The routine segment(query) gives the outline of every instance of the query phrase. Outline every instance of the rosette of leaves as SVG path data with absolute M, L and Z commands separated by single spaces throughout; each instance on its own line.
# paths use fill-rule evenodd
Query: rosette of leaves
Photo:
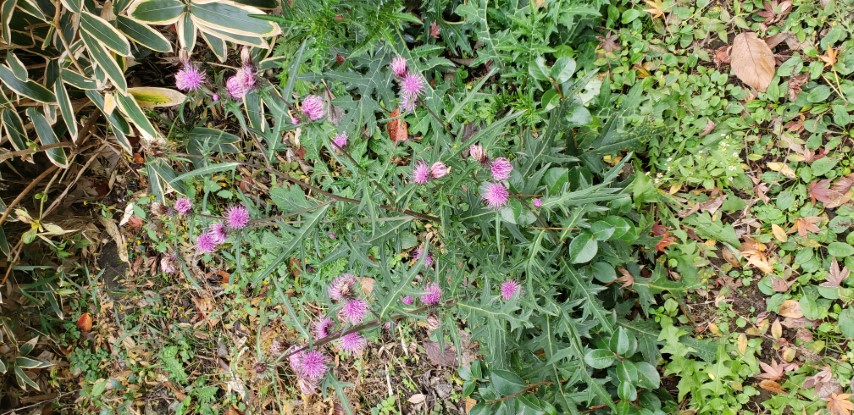
M 51 162 L 61 167 L 69 166 L 68 154 L 59 143 L 68 139 L 76 143 L 86 119 L 79 114 L 82 108 L 92 104 L 105 115 L 113 134 L 124 149 L 130 151 L 129 135 L 138 134 L 146 141 L 161 139 L 161 134 L 145 115 L 144 108 L 175 105 L 183 101 L 183 95 L 171 89 L 147 87 L 131 88 L 124 77 L 130 60 L 141 58 L 152 52 L 172 53 L 172 41 L 157 26 L 174 25 L 180 47 L 192 52 L 200 35 L 219 59 L 225 60 L 228 42 L 256 46 L 266 46 L 266 38 L 280 33 L 278 26 L 249 16 L 264 13 L 260 7 L 270 8 L 279 5 L 275 0 L 216 1 L 126 0 L 107 2 L 68 0 L 57 2 L 46 0 L 8 0 L 0 4 L 0 41 L 9 45 L 0 69 L 0 124 L 13 149 L 20 150 L 35 146 L 31 143 L 40 143 Z

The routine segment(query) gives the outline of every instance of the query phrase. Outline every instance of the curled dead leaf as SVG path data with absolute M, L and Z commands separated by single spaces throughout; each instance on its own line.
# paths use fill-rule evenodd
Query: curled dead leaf
M 773 393 L 784 394 L 786 392 L 782 389 L 780 384 L 774 381 L 766 379 L 767 380 L 762 380 L 759 384 L 760 388 Z
M 389 116 L 391 119 L 386 126 L 387 131 L 391 140 L 396 143 L 408 140 L 408 125 L 405 120 L 401 117 L 401 113 L 399 109 L 395 109 Z
M 91 316 L 88 312 L 83 312 L 85 313 L 81 314 L 77 321 L 77 327 L 82 331 L 86 333 L 90 332 L 92 328 L 93 324 L 93 320 Z

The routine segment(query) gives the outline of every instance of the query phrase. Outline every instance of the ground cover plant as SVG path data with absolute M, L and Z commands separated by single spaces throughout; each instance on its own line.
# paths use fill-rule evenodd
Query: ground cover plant
M 46 2 L 17 0 L 0 5 L 3 63 L 0 67 L 0 175 L 0 249 L 5 253 L 0 337 L 1 408 L 19 413 L 253 413 L 478 414 L 851 413 L 851 284 L 854 239 L 851 194 L 851 5 L 845 2 L 542 1 L 494 3 L 482 1 L 202 1 Z

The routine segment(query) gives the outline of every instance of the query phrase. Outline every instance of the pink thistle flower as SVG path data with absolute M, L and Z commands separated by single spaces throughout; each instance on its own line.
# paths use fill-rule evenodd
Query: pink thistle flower
M 440 303 L 442 291 L 438 284 L 434 283 L 430 283 L 425 286 L 425 293 L 420 298 L 422 302 L 426 305 L 434 305 Z
M 220 98 L 219 94 L 215 93 L 213 93 L 211 97 L 213 102 L 218 102 Z
M 204 232 L 196 238 L 196 248 L 199 253 L 208 253 L 213 252 L 216 248 L 217 244 L 215 238 L 215 236 L 208 232 Z
M 506 158 L 502 157 L 497 157 L 491 164 L 491 169 L 492 175 L 494 180 L 499 181 L 505 180 L 509 179 L 513 168 L 512 164 Z
M 412 97 L 420 95 L 423 91 L 426 84 L 425 78 L 419 74 L 411 73 L 407 73 L 400 82 L 401 92 L 403 96 L 412 96 Z
M 300 123 L 299 119 L 295 117 L 291 117 L 291 121 L 293 125 L 298 125 Z
M 533 206 L 536 208 L 540 208 L 542 205 L 542 200 L 538 198 L 537 198 L 533 200 Z
M 450 168 L 441 162 L 434 162 L 430 169 L 430 173 L 432 177 L 437 179 L 443 177 L 450 172 Z
M 356 280 L 356 275 L 345 273 L 333 279 L 333 280 L 329 285 L 327 290 L 330 300 L 337 301 L 349 296 L 352 291 L 352 287 Z
M 431 173 L 430 169 L 426 163 L 422 161 L 418 161 L 412 173 L 412 181 L 417 184 L 426 184 L 431 177 Z
M 229 78 L 226 82 L 226 87 L 230 95 L 235 99 L 241 99 L 251 90 L 255 87 L 256 81 L 254 72 L 251 66 L 246 65 L 239 69 L 235 75 Z
M 314 95 L 310 95 L 303 100 L 302 105 L 302 112 L 308 116 L 313 122 L 321 118 L 325 115 L 324 103 L 321 97 Z
M 208 227 L 208 233 L 214 235 L 215 243 L 219 245 L 225 242 L 227 238 L 227 235 L 225 229 L 225 225 L 221 222 L 215 222 Z
M 515 295 L 520 292 L 521 286 L 517 281 L 513 280 L 507 280 L 501 284 L 500 289 L 502 298 L 506 301 L 511 299 Z
M 329 335 L 329 330 L 334 324 L 333 320 L 328 317 L 324 317 L 323 319 L 316 322 L 313 328 L 315 336 L 315 340 L 323 339 Z
M 361 323 L 369 310 L 367 303 L 365 301 L 358 299 L 352 299 L 344 304 L 344 306 L 341 311 L 343 319 L 353 325 Z
M 330 239 L 335 239 L 336 237 L 337 236 L 333 233 L 330 233 L 329 236 Z
M 165 255 L 161 258 L 160 266 L 161 264 L 161 271 L 166 274 L 171 274 L 177 272 L 177 255 L 173 254 Z
M 422 247 L 418 247 L 417 249 L 416 247 L 414 259 L 417 261 L 419 261 L 425 253 L 425 252 Z M 426 258 L 424 258 L 425 265 L 429 267 L 433 264 L 433 260 L 432 256 L 428 253 L 426 253 Z
M 407 60 L 399 55 L 392 59 L 390 66 L 395 76 L 400 77 L 404 77 L 407 72 Z
M 298 374 L 301 372 L 302 364 L 302 360 L 305 354 L 304 350 L 296 353 L 291 354 L 288 358 L 291 368 L 294 372 Z
M 359 333 L 355 332 L 344 335 L 340 338 L 339 343 L 341 348 L 346 351 L 353 353 L 359 353 L 363 351 L 367 345 L 367 341 Z
M 199 89 L 206 80 L 206 75 L 194 66 L 186 62 L 183 67 L 175 75 L 175 82 L 176 88 L 182 91 L 189 91 Z
M 226 218 L 229 229 L 240 229 L 244 228 L 248 225 L 250 218 L 248 210 L 245 206 L 230 206 L 226 212 Z
M 334 137 L 332 140 L 333 146 L 339 149 L 343 149 L 348 143 L 348 136 L 346 132 L 342 132 Z
M 282 343 L 278 340 L 273 340 L 270 345 L 269 348 L 269 354 L 274 356 L 279 355 L 283 352 L 283 347 Z
M 485 163 L 488 159 L 485 152 L 483 147 L 478 144 L 472 144 L 469 149 L 470 156 L 473 160 L 481 163 Z
M 413 297 L 407 295 L 402 298 L 401 301 L 402 302 L 407 305 L 412 305 L 414 301 Z
M 190 210 L 192 206 L 191 202 L 187 197 L 183 197 L 178 199 L 175 203 L 174 207 L 177 212 L 182 215 L 187 214 Z
M 327 364 L 328 359 L 325 355 L 318 351 L 311 351 L 303 353 L 305 354 L 300 358 L 298 374 L 307 380 L 312 381 L 318 381 L 325 375 L 328 370 Z
M 509 199 L 509 192 L 501 183 L 484 183 L 481 187 L 481 197 L 490 208 L 497 209 L 506 205 Z

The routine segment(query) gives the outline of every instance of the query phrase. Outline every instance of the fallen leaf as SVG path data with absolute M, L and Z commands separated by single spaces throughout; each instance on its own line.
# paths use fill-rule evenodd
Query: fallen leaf
M 408 125 L 406 122 L 401 116 L 401 111 L 397 108 L 388 117 L 393 119 L 390 120 L 386 126 L 387 131 L 391 140 L 395 143 L 406 141 L 408 138 Z
M 744 333 L 740 333 L 738 337 L 737 344 L 737 348 L 739 352 L 741 355 L 745 355 L 747 350 L 748 343 L 746 335 Z
M 764 2 L 764 10 L 757 13 L 759 16 L 764 18 L 763 24 L 770 25 L 780 21 L 790 13 L 792 6 L 792 0 L 786 0 L 779 2 L 775 0 Z
M 804 73 L 799 75 L 795 75 L 790 78 L 788 88 L 788 92 L 790 101 L 795 101 L 800 93 L 802 92 L 802 86 L 806 83 L 809 78 L 809 73 Z M 803 124 L 803 117 L 802 115 L 800 126 L 802 130 Z
M 854 183 L 854 174 L 850 174 L 837 180 L 835 183 L 831 184 L 831 179 L 826 179 L 818 181 L 813 181 L 808 187 L 808 192 L 813 202 L 818 201 L 822 202 L 826 208 L 834 208 L 848 202 L 851 198 L 849 191 Z
M 83 332 L 87 333 L 91 331 L 93 325 L 93 321 L 91 315 L 87 312 L 83 312 L 85 313 L 81 314 L 77 321 L 77 327 Z
M 779 162 L 768 162 L 766 165 L 770 170 L 781 173 L 784 176 L 788 178 L 793 179 L 798 178 L 795 172 L 788 164 Z
M 825 67 L 831 67 L 836 64 L 838 55 L 839 49 L 835 48 L 829 48 L 824 55 L 818 57 L 823 62 L 825 62 Z
M 783 278 L 772 277 L 771 278 L 772 285 L 772 289 L 776 292 L 780 293 L 787 292 L 790 288 L 795 282 L 795 280 L 787 281 Z
M 721 46 L 715 50 L 714 54 L 713 59 L 718 69 L 724 64 L 731 64 L 731 59 L 730 55 L 731 47 L 729 46 Z
M 425 395 L 421 394 L 416 394 L 411 396 L 408 400 L 409 403 L 414 404 L 418 404 L 423 403 L 426 399 Z
M 823 218 L 817 217 L 805 217 L 795 219 L 792 229 L 796 229 L 800 237 L 804 237 L 811 233 L 816 233 L 820 231 L 820 228 L 815 225 L 821 222 Z
M 843 282 L 847 279 L 850 274 L 850 270 L 846 267 L 840 269 L 839 264 L 835 257 L 831 264 L 829 272 L 826 277 L 826 282 L 819 285 L 823 287 L 835 288 L 839 288 Z
M 777 380 L 784 376 L 785 370 L 785 365 L 781 365 L 776 362 L 777 361 L 772 359 L 772 361 L 770 365 L 760 361 L 759 364 L 762 369 L 762 373 L 761 373 L 755 377 L 762 379 Z
M 700 134 L 699 137 L 704 137 L 711 133 L 713 131 L 716 126 L 715 122 L 710 119 L 709 118 L 706 125 Z
M 733 42 L 730 56 L 732 69 L 736 76 L 743 82 L 760 92 L 764 92 L 770 84 L 775 72 L 775 62 L 773 53 L 766 43 L 762 40 L 754 32 L 745 32 L 736 36 Z
M 467 415 L 477 404 L 477 401 L 469 397 L 466 397 L 465 402 L 465 409 Z
M 785 300 L 781 305 L 777 313 L 778 314 L 784 317 L 795 319 L 803 317 L 799 302 L 794 300 Z
M 609 32 L 606 36 L 597 36 L 596 38 L 599 42 L 598 47 L 602 49 L 607 53 L 621 50 L 620 47 L 617 43 L 619 36 L 613 32 Z
M 766 246 L 748 237 L 742 244 L 739 249 L 741 253 L 745 258 L 749 264 L 767 274 L 773 273 L 773 267 L 765 254 Z
M 772 230 L 772 234 L 781 242 L 787 242 L 788 238 L 788 237 L 785 231 L 780 226 L 776 224 L 772 224 L 771 228 Z
M 759 384 L 760 388 L 770 392 L 781 394 L 785 394 L 785 391 L 781 388 L 780 384 L 772 380 L 765 379 L 767 380 L 762 380 Z
M 833 393 L 827 400 L 827 407 L 831 414 L 832 415 L 851 415 L 851 411 L 854 410 L 854 402 L 850 401 L 852 394 L 841 394 Z
M 439 39 L 440 37 L 440 28 L 437 22 L 435 22 L 435 21 L 431 23 L 429 35 L 435 39 Z
M 725 260 L 731 265 L 735 268 L 740 268 L 741 266 L 740 262 L 729 248 L 724 247 L 721 251 L 721 254 L 724 260 Z
M 361 287 L 366 297 L 370 297 L 371 294 L 374 288 L 375 283 L 375 279 L 367 277 L 364 277 L 359 280 L 360 284 Z
M 670 235 L 669 232 L 665 232 L 660 241 L 656 245 L 656 252 L 665 252 L 668 246 L 676 244 L 675 239 Z
M 779 319 L 775 319 L 771 326 L 771 333 L 773 338 L 778 339 L 782 337 L 782 332 L 783 328 L 781 323 Z
M 622 267 L 619 269 L 621 276 L 615 280 L 622 283 L 620 288 L 626 288 L 632 286 L 635 282 L 635 278 L 631 275 L 629 271 Z
M 660 18 L 664 19 L 665 15 L 663 10 L 661 8 L 661 4 L 659 0 L 643 0 L 650 7 L 643 10 L 650 14 L 653 19 Z
M 426 354 L 428 359 L 432 363 L 439 366 L 447 366 L 451 367 L 456 366 L 456 355 L 449 344 L 445 344 L 444 351 L 441 350 L 439 344 L 435 342 L 427 341 L 424 344 Z
M 777 34 L 765 39 L 766 44 L 772 49 L 781 43 L 787 40 L 791 35 L 787 33 L 779 33 Z

